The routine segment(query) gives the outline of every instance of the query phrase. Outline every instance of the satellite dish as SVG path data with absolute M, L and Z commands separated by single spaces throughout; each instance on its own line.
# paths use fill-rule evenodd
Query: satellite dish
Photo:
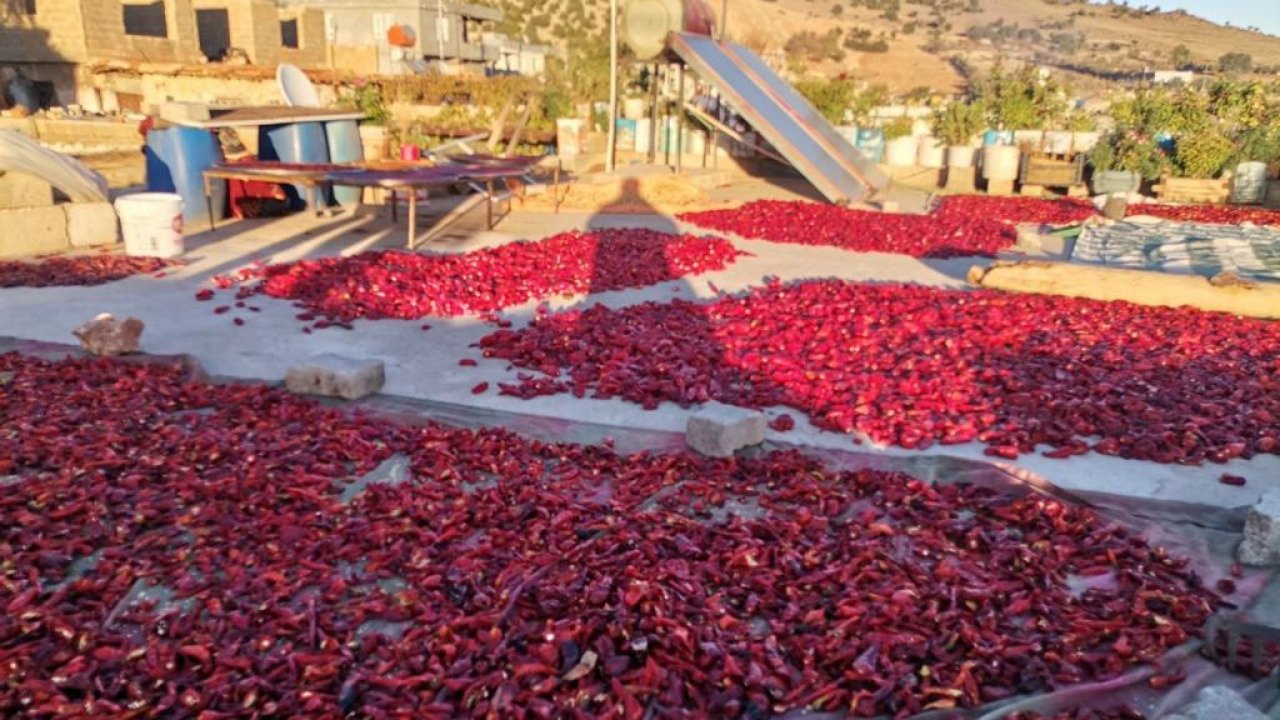
M 315 87 L 303 71 L 293 64 L 280 64 L 277 69 L 276 78 L 286 105 L 293 107 L 308 107 L 313 108 L 320 107 L 321 103 Z
M 390 27 L 387 32 L 387 41 L 393 46 L 403 48 L 412 48 L 416 46 L 417 37 L 415 32 L 409 25 L 398 24 Z

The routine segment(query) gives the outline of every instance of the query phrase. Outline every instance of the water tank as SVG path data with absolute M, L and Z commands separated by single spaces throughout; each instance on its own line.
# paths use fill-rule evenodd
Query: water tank
M 704 35 L 714 35 L 715 15 L 705 0 L 629 0 L 623 10 L 620 22 L 622 39 L 633 51 L 638 59 L 647 60 L 661 56 L 666 48 L 666 39 L 671 32 L 685 32 Z

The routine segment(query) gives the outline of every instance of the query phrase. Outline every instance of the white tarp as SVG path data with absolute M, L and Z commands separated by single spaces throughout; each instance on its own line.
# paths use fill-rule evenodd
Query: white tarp
M 108 184 L 102 176 L 71 157 L 46 148 L 19 132 L 8 129 L 0 129 L 0 172 L 10 171 L 23 173 L 38 177 L 48 182 L 75 202 L 106 202 L 108 198 Z
M 1280 230 L 1251 226 L 1216 225 L 1146 220 L 1139 218 L 1113 224 L 1087 224 L 1081 232 L 1072 254 L 1073 261 L 1094 263 L 1112 266 L 1211 277 L 1222 272 L 1230 272 L 1249 279 L 1280 281 Z

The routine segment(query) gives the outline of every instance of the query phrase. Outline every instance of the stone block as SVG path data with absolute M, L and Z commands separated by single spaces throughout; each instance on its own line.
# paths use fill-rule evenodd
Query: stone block
M 66 214 L 68 240 L 73 247 L 84 247 L 113 245 L 119 242 L 119 228 L 117 216 L 113 206 L 107 202 L 83 202 L 81 203 L 67 203 L 61 206 Z
M 285 386 L 290 392 L 336 397 L 353 400 L 378 392 L 385 382 L 385 365 L 381 360 L 352 358 L 331 354 L 312 356 L 304 363 L 289 369 L 285 378 Z
M 144 323 L 136 318 L 117 319 L 109 313 L 103 313 L 72 331 L 86 350 L 95 355 L 110 357 L 138 352 L 140 337 L 145 327 Z
M 1179 710 L 1174 714 L 1164 716 L 1166 720 L 1267 720 L 1268 716 L 1245 700 L 1239 693 L 1227 687 L 1215 685 L 1202 688 L 1195 701 Z
M 987 192 L 989 195 L 1002 196 L 1014 195 L 1014 180 L 1003 180 L 989 179 L 987 182 Z
M 975 168 L 971 167 L 949 167 L 946 171 L 945 189 L 952 192 L 975 193 Z
M 0 171 L 0 208 L 46 207 L 53 204 L 53 189 L 51 184 L 38 177 L 25 173 Z
M 1237 549 L 1237 558 L 1241 564 L 1259 566 L 1280 564 L 1280 488 L 1274 488 L 1263 493 L 1257 503 L 1249 510 L 1246 520 L 1243 540 Z
M 0 209 L 0 253 L 0 257 L 26 256 L 60 252 L 71 248 L 67 237 L 66 216 L 59 206 L 6 209 Z
M 712 401 L 705 404 L 687 420 L 686 444 L 696 452 L 712 457 L 731 457 L 737 450 L 763 443 L 767 421 L 763 413 Z
M 158 105 L 157 113 L 160 118 L 170 122 L 193 121 L 209 121 L 211 116 L 209 107 L 203 104 L 190 102 L 165 102 Z

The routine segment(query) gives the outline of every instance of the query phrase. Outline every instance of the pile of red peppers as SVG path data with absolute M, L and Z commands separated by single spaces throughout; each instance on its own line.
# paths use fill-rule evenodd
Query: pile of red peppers
M 75 256 L 55 256 L 44 258 L 37 262 L 15 261 L 0 261 L 0 288 L 71 286 L 91 286 L 100 285 L 135 275 L 157 273 L 177 263 L 159 258 L 102 254 Z
M 979 441 L 989 455 L 1009 459 L 1038 450 L 1057 458 L 1095 452 L 1162 463 L 1199 464 L 1280 451 L 1280 324 L 1184 308 L 1154 307 L 1062 297 L 829 280 L 770 285 L 705 305 L 679 300 L 613 309 L 600 307 L 539 317 L 523 330 L 499 330 L 480 340 L 484 354 L 527 370 L 501 392 L 520 397 L 565 393 L 600 398 L 619 397 L 651 409 L 666 401 L 687 407 L 710 400 L 758 408 L 785 406 L 803 411 L 817 427 L 911 449 Z
M 645 229 L 613 229 L 588 232 L 569 232 L 532 242 L 517 242 L 460 254 L 429 255 L 391 250 L 365 252 L 356 255 L 250 267 L 235 276 L 216 278 L 215 283 L 224 288 L 256 279 L 258 283 L 242 285 L 236 294 L 240 302 L 258 294 L 294 301 L 304 312 L 298 317 L 322 327 L 333 325 L 348 326 L 355 319 L 446 317 L 490 313 L 537 299 L 636 288 L 724 269 L 745 254 L 722 238 L 669 234 Z M 205 289 L 196 299 L 213 299 L 213 292 Z
M 930 486 L 900 473 L 833 471 L 794 451 L 726 461 L 675 454 L 617 455 L 607 447 L 542 443 L 506 432 L 405 424 L 316 404 L 269 387 L 197 383 L 176 366 L 97 360 L 48 361 L 0 354 L 0 714 L 9 717 L 365 717 L 369 718 L 554 717 L 612 718 L 755 717 L 806 709 L 904 717 L 929 708 L 965 707 L 1116 675 L 1193 637 L 1220 601 L 1178 558 L 1088 511 L 1038 494 L 1019 496 L 968 485 Z M 347 494 L 356 478 L 400 461 L 409 475 Z

